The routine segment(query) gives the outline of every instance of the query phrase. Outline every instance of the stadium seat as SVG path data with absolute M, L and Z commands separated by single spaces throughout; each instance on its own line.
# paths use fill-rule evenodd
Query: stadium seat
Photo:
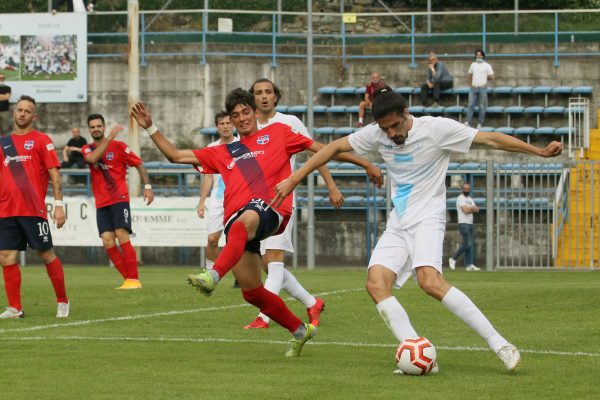
M 313 113 L 325 113 L 327 110 L 327 106 L 321 105 L 314 105 L 313 108 Z M 289 112 L 290 112 L 289 108 L 288 111 Z
M 473 162 L 469 162 L 467 163 L 463 163 L 460 165 L 460 169 L 469 170 L 476 170 L 481 168 L 481 164 L 479 163 Z
M 430 106 L 425 108 L 425 112 L 431 114 L 440 114 L 444 113 L 444 107 L 442 106 Z
M 363 97 L 366 92 L 366 87 L 362 86 L 364 87 L 361 87 L 355 88 L 355 93 L 359 95 L 363 95 Z
M 276 111 L 282 113 L 286 113 L 288 110 L 288 106 L 284 105 L 277 105 L 276 107 Z
M 521 127 L 515 128 L 513 133 L 516 135 L 529 135 L 534 133 L 535 129 L 535 127 L 529 127 L 525 126 L 527 127 Z
M 448 170 L 455 170 L 459 169 L 460 165 L 459 163 L 454 162 L 450 162 L 448 165 Z
M 414 114 L 423 114 L 425 111 L 425 107 L 423 106 L 412 106 L 408 108 L 409 113 Z
M 494 127 L 486 126 L 482 126 L 484 127 L 479 128 L 479 131 L 484 132 L 492 132 L 496 131 Z
M 526 107 L 523 112 L 526 114 L 540 114 L 544 112 L 544 107 L 540 106 L 528 106 L 530 107 Z
M 565 113 L 566 109 L 565 107 L 561 106 L 550 106 L 552 107 L 547 107 L 544 109 L 544 113 L 551 114 L 561 114 Z
M 519 87 L 514 87 L 512 91 L 513 94 L 527 94 L 532 93 L 533 89 L 533 87 L 529 86 L 517 86 Z
M 552 88 L 552 93 L 555 94 L 571 94 L 573 90 L 573 87 L 569 86 L 558 86 Z
M 452 106 L 450 107 L 445 107 L 444 109 L 444 113 L 451 114 L 462 114 L 465 112 L 466 108 L 462 106 Z
M 307 112 L 307 106 L 303 105 L 297 105 L 295 106 L 289 106 L 287 110 L 288 113 L 299 113 L 303 114 Z M 314 107 L 313 110 L 314 112 Z
M 347 86 L 345 87 L 340 87 L 335 90 L 335 94 L 355 94 L 356 92 L 356 88 L 354 87 Z
M 532 89 L 532 93 L 535 94 L 550 94 L 552 91 L 552 87 L 550 86 L 537 86 Z
M 352 195 L 354 196 L 349 196 L 344 198 L 344 202 L 347 203 L 352 204 L 361 203 L 365 202 L 365 197 L 356 195 Z
M 504 113 L 504 107 L 500 106 L 491 106 L 486 108 L 486 113 L 489 114 L 499 114 Z M 476 107 L 476 111 L 478 112 L 478 107 Z
M 488 88 L 488 92 L 496 94 L 511 94 L 512 92 L 513 87 L 509 86 L 500 86 L 498 87 L 494 87 Z
M 326 94 L 330 95 L 335 94 L 337 88 L 333 86 L 326 86 L 318 89 L 318 93 L 321 94 Z
M 415 88 L 411 87 L 398 87 L 393 89 L 393 92 L 396 93 L 404 95 L 410 95 L 414 93 Z
M 358 113 L 359 109 L 359 106 L 357 105 L 352 105 L 354 106 L 350 106 L 346 107 L 346 112 L 349 113 Z
M 334 134 L 335 128 L 333 127 L 320 127 L 314 129 L 314 133 L 318 135 L 329 135 Z
M 206 128 L 202 128 L 199 130 L 200 134 L 207 135 L 216 135 L 217 133 L 217 128 L 215 127 L 208 127 Z
M 534 132 L 536 134 L 554 134 L 555 130 L 555 128 L 553 127 L 538 127 L 540 128 L 536 128 Z
M 505 127 L 499 127 L 495 128 L 495 131 L 498 132 L 506 134 L 510 134 L 509 135 L 514 133 L 514 128 L 507 126 Z
M 161 168 L 161 164 L 163 163 L 156 161 L 149 161 L 151 162 L 146 162 L 144 163 L 144 167 L 147 169 L 157 169 Z
M 327 112 L 330 113 L 346 113 L 346 106 L 339 105 L 337 106 L 333 106 L 327 107 Z
M 354 128 L 350 127 L 338 127 L 337 129 L 336 127 L 334 133 L 337 135 L 346 135 L 350 134 L 354 132 Z
M 470 93 L 470 88 L 468 87 L 460 87 L 451 89 L 452 94 L 461 95 L 465 95 Z
M 577 86 L 579 87 L 574 87 L 572 91 L 572 94 L 592 94 L 593 92 L 593 87 L 591 86 Z
M 522 114 L 524 111 L 524 107 L 520 106 L 510 106 L 504 108 L 504 113 L 515 114 Z
M 570 128 L 567 126 L 564 127 L 556 128 L 554 132 L 554 134 L 561 135 L 568 135 L 570 131 Z

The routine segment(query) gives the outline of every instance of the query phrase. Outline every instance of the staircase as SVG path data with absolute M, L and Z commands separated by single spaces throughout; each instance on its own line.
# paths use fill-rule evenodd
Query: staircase
M 562 199 L 555 216 L 560 226 L 554 232 L 558 232 L 555 262 L 555 267 L 573 269 L 598 269 L 600 265 L 600 129 L 590 129 L 590 148 L 584 152 L 584 156 L 572 164 L 564 178 Z M 598 122 L 597 126 L 600 126 L 600 110 L 598 110 Z

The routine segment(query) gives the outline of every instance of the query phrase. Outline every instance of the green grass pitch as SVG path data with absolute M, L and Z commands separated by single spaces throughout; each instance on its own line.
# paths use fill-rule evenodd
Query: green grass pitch
M 598 399 L 598 374 L 600 370 L 599 311 L 600 275 L 596 272 L 480 272 L 449 271 L 446 278 L 470 296 L 502 334 L 521 349 L 523 364 L 513 373 L 506 372 L 501 361 L 487 349 L 483 340 L 434 300 L 424 295 L 412 281 L 395 293 L 408 312 L 417 331 L 437 345 L 440 374 L 421 377 L 393 376 L 395 342 L 364 290 L 365 271 L 361 269 L 296 271 L 297 278 L 312 292 L 320 294 L 327 304 L 316 339 L 306 346 L 300 359 L 288 359 L 283 356 L 290 333 L 273 324 L 267 330 L 245 331 L 241 328 L 256 316 L 257 310 L 245 304 L 238 290 L 231 289 L 231 277 L 225 279 L 211 298 L 203 297 L 183 282 L 190 269 L 149 267 L 141 268 L 142 291 L 114 291 L 120 283 L 117 272 L 106 267 L 65 267 L 72 316 L 56 320 L 53 293 L 44 269 L 38 266 L 23 267 L 23 299 L 26 319 L 0 321 L 0 391 L 2 399 L 318 399 Z M 305 319 L 306 312 L 298 302 L 287 300 L 291 308 Z

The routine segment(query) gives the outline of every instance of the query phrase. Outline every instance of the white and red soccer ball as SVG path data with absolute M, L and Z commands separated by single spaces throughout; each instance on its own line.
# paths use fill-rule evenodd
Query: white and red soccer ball
M 432 343 L 427 339 L 423 337 L 416 338 L 406 338 L 399 346 L 396 353 L 396 360 L 398 368 L 407 375 L 425 375 L 429 373 L 435 365 L 436 357 L 436 350 Z

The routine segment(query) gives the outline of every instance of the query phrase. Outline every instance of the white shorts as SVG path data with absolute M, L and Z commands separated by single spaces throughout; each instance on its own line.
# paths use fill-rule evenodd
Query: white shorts
M 374 265 L 381 265 L 393 271 L 397 276 L 395 287 L 400 288 L 414 272 L 417 267 L 430 266 L 442 273 L 443 244 L 445 232 L 445 220 L 432 218 L 427 219 L 404 230 L 396 230 L 386 229 L 378 241 L 369 261 L 369 268 Z
M 289 220 L 285 229 L 281 234 L 269 237 L 261 241 L 260 246 L 260 250 L 261 256 L 265 254 L 267 249 L 276 250 L 283 250 L 288 252 L 293 253 L 294 251 L 292 240 L 293 225 L 295 218 L 295 210 L 293 210 Z
M 205 215 L 206 220 L 207 232 L 209 235 L 213 233 L 223 231 L 224 229 L 224 221 L 223 223 L 224 215 L 224 207 L 209 207 Z

